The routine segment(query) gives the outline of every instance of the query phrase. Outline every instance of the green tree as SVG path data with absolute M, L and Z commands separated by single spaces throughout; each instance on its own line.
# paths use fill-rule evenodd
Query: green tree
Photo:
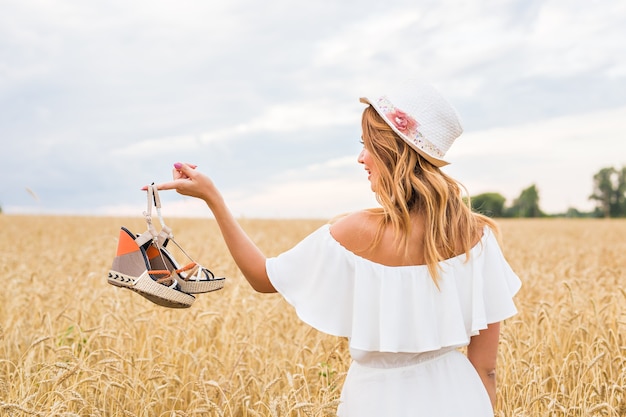
M 622 217 L 626 217 L 626 166 L 623 166 L 619 172 L 618 170 L 617 181 L 617 188 L 616 192 L 617 196 L 617 216 Z
M 626 167 L 623 167 L 619 170 L 613 167 L 604 167 L 593 176 L 593 192 L 589 197 L 590 200 L 595 200 L 597 211 L 601 212 L 604 218 L 613 217 L 626 217 Z
M 477 195 L 470 199 L 472 210 L 491 217 L 504 217 L 504 207 L 506 199 L 505 197 L 498 193 L 491 192 Z
M 508 216 L 513 217 L 527 217 L 531 218 L 536 217 L 544 217 L 545 213 L 540 209 L 539 204 L 540 199 L 538 190 L 535 184 L 523 190 L 518 198 L 514 200 L 512 206 L 507 211 Z
M 566 212 L 562 215 L 563 217 L 572 218 L 585 218 L 594 217 L 594 212 L 583 212 L 578 209 L 574 207 L 569 207 Z M 559 216 L 561 215 L 556 215 Z

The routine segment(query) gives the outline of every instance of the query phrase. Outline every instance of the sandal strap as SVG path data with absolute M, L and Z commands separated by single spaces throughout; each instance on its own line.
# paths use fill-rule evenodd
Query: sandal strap
M 155 280 L 160 284 L 166 285 L 171 288 L 176 288 L 178 282 L 174 279 L 172 279 L 172 273 L 166 269 L 152 269 L 148 271 L 148 275 L 164 275 L 161 277 Z
M 192 262 L 182 267 L 175 270 L 176 273 L 185 272 L 193 269 L 198 266 L 199 266 L 196 262 Z
M 183 278 L 187 281 L 205 281 L 204 273 L 206 272 L 208 279 L 214 279 L 214 275 L 209 269 L 202 266 L 195 262 L 192 262 L 184 266 L 173 271 L 180 276 L 180 272 L 190 272 Z
M 172 241 L 191 262 L 183 267 L 176 270 L 175 273 L 190 271 L 186 280 L 192 280 L 199 281 L 203 280 L 203 271 L 207 272 L 211 279 L 215 277 L 211 271 L 197 263 L 176 241 L 171 228 L 166 224 L 161 211 L 161 202 L 157 187 L 153 183 L 147 187 L 147 210 L 143 213 L 146 220 L 148 230 L 140 235 L 135 239 L 138 245 L 141 246 L 151 240 L 158 249 L 165 245 L 165 241 Z M 152 221 L 152 209 L 153 205 L 156 210 L 161 227 L 161 229 L 158 233 Z
M 161 232 L 166 238 L 173 239 L 173 235 L 172 230 L 169 226 L 167 226 L 162 215 L 161 210 L 161 202 L 159 194 L 156 186 L 153 185 L 150 187 L 152 195 L 152 200 L 156 209 L 159 221 L 161 225 Z
M 152 232 L 149 230 L 138 236 L 135 240 L 138 246 L 142 246 L 146 243 L 150 241 L 155 241 L 155 237 Z M 156 236 L 156 242 L 158 247 L 163 246 L 166 240 L 170 238 L 170 234 L 165 230 L 161 230 Z
M 154 243 L 158 245 L 160 240 L 165 240 L 159 238 L 160 233 L 156 230 L 152 221 L 152 208 L 153 204 L 156 200 L 154 198 L 154 190 L 156 187 L 152 184 L 147 186 L 147 209 L 143 213 L 147 226 L 147 231 L 138 236 L 135 240 L 138 245 L 141 246 L 149 241 L 153 241 Z
M 167 270 L 149 270 L 147 271 L 149 275 L 162 275 L 162 277 L 156 279 L 156 282 L 162 284 L 168 281 L 171 281 L 171 272 Z M 172 284 L 168 285 L 169 286 L 173 288 L 177 285 L 176 280 L 175 281 L 174 279 Z
M 147 206 L 146 211 L 143 212 L 147 225 L 147 231 L 143 233 L 135 239 L 138 245 L 141 246 L 151 240 L 158 246 L 163 245 L 167 239 L 173 238 L 172 229 L 166 225 L 161 212 L 161 203 L 157 188 L 153 183 L 147 187 Z M 153 205 L 156 209 L 161 226 L 161 231 L 157 231 L 154 225 L 152 217 L 152 211 Z
M 186 280 L 189 281 L 200 281 L 213 280 L 215 277 L 213 273 L 208 269 L 200 265 L 197 265 L 197 269 L 193 270 L 189 275 L 188 274 Z M 207 274 L 206 276 L 203 274 Z

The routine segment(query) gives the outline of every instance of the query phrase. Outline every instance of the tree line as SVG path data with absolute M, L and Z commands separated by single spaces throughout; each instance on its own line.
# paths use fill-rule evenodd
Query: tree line
M 579 217 L 602 218 L 626 217 L 626 165 L 620 169 L 613 167 L 603 168 L 593 176 L 593 189 L 589 199 L 595 201 L 596 208 L 589 212 L 583 212 L 573 207 L 569 208 L 565 213 L 547 214 L 540 207 L 539 189 L 534 184 L 523 190 L 517 198 L 513 200 L 512 204 L 507 206 L 505 197 L 495 192 L 490 192 L 477 195 L 470 198 L 471 204 L 473 210 L 491 217 L 517 218 L 522 217 L 528 218 L 535 217 Z

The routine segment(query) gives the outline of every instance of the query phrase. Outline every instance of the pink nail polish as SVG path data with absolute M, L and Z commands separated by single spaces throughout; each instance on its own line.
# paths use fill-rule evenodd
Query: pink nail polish
M 178 162 L 174 164 L 174 168 L 177 169 L 178 169 L 182 168 L 182 164 Z

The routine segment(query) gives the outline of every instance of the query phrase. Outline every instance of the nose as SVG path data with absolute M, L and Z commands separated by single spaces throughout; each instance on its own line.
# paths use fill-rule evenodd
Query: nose
M 358 156 L 357 161 L 358 163 L 363 164 L 364 164 L 364 158 L 363 160 L 365 149 L 362 149 Z

